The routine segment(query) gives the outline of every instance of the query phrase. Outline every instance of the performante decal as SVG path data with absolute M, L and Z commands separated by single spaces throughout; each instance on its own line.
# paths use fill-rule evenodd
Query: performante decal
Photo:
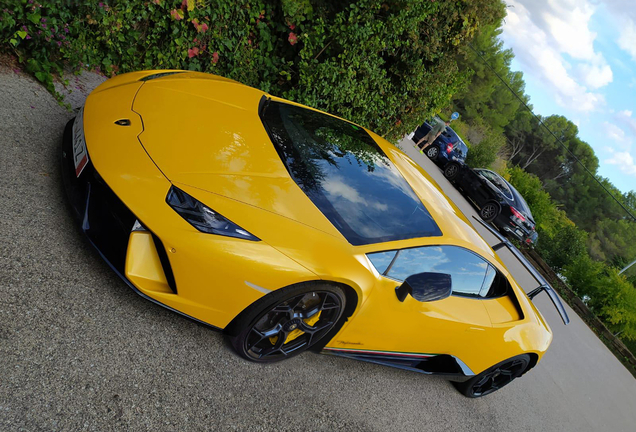
M 356 342 L 340 341 L 335 342 L 341 345 L 364 345 L 360 342 Z

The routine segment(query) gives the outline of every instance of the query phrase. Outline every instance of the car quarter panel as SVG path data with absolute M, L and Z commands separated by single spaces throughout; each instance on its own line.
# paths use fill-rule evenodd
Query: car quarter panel
M 517 321 L 493 324 L 484 300 L 455 296 L 442 300 L 424 303 L 409 296 L 402 303 L 396 298 L 395 289 L 401 283 L 378 275 L 377 287 L 362 306 L 355 319 L 349 321 L 335 337 L 326 345 L 325 349 L 337 351 L 343 349 L 356 353 L 373 352 L 384 352 L 389 356 L 396 353 L 418 355 L 451 355 L 461 360 L 476 374 L 505 359 L 521 354 L 531 352 L 541 357 L 551 341 L 551 334 L 534 319 L 524 319 Z

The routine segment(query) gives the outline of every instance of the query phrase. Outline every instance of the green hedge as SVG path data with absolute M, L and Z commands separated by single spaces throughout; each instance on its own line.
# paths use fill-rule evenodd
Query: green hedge
M 528 173 L 516 165 L 510 171 L 510 181 L 526 200 L 531 209 L 536 222 L 539 235 L 537 249 L 547 263 L 565 276 L 567 282 L 609 329 L 619 334 L 626 341 L 636 341 L 636 291 L 633 284 L 624 276 L 619 274 L 618 269 L 601 262 L 594 261 L 587 252 L 587 233 L 576 227 L 563 211 L 558 209 L 548 193 L 543 190 L 543 185 L 537 176 Z
M 585 299 L 587 304 L 592 310 L 605 324 L 610 329 L 626 341 L 632 341 L 630 347 L 634 346 L 633 342 L 636 342 L 636 291 L 633 286 L 624 276 L 619 274 L 617 269 L 591 259 L 588 254 L 584 254 L 565 267 L 564 275 L 569 283 L 581 298 Z
M 343 116 L 393 138 L 412 130 L 426 117 L 447 105 L 451 97 L 465 82 L 465 74 L 459 74 L 455 58 L 480 26 L 499 22 L 505 13 L 501 0 L 432 1 L 428 0 L 397 1 L 235 0 L 122 0 L 118 1 L 52 0 L 42 4 L 32 0 L 7 0 L 0 16 L 0 50 L 17 54 L 21 63 L 53 92 L 53 76 L 64 69 L 96 69 L 108 75 L 135 70 L 157 68 L 177 68 L 216 73 L 275 94 Z

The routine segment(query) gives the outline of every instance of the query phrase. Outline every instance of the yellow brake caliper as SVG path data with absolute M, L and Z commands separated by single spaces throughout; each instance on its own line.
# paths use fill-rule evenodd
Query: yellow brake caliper
M 288 343 L 305 333 L 300 329 L 296 329 L 289 333 L 284 343 Z M 308 326 L 313 327 L 319 320 L 322 311 L 320 311 L 313 316 L 303 320 Z M 269 338 L 272 345 L 275 345 L 278 339 L 278 336 L 274 336 Z

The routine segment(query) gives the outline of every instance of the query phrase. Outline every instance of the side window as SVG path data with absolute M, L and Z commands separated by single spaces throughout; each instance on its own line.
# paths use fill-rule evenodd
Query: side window
M 478 255 L 463 248 L 454 246 L 428 246 L 423 247 L 400 250 L 387 274 L 388 277 L 401 281 L 414 274 L 426 272 L 434 272 L 450 274 L 452 286 L 453 295 L 458 295 L 478 297 L 490 297 L 501 294 L 501 290 L 505 288 L 505 278 L 498 273 L 494 267 Z M 382 267 L 386 270 L 384 263 L 388 260 L 387 267 L 390 263 L 387 257 L 383 257 Z M 383 273 L 375 262 L 379 257 L 371 259 L 379 272 Z
M 380 252 L 367 254 L 367 256 L 376 269 L 380 274 L 384 274 L 388 267 L 392 261 L 397 251 L 393 250 L 393 251 L 384 252 Z
M 493 182 L 495 181 L 492 174 L 488 171 L 484 170 L 480 170 L 479 173 L 484 177 L 490 181 Z
M 485 170 L 479 172 L 486 178 L 504 194 L 507 198 L 512 200 L 513 198 L 512 194 L 506 182 L 503 178 L 496 174 Z
M 502 191 L 508 198 L 509 199 L 513 199 L 513 196 L 511 191 L 507 183 L 502 177 L 497 174 L 494 175 L 494 176 L 496 180 L 496 184 L 498 188 L 502 190 Z

